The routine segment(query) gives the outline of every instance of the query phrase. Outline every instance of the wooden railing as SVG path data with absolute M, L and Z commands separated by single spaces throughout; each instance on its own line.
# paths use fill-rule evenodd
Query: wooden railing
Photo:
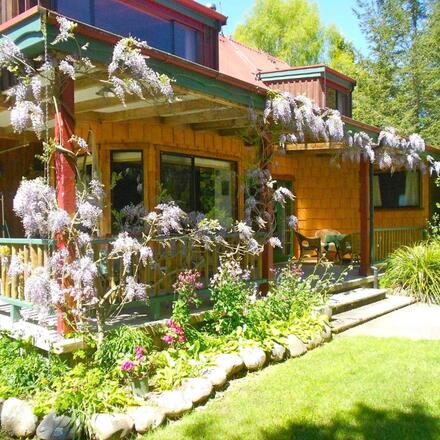
M 1 290 L 0 294 L 2 297 L 25 301 L 24 292 L 24 284 L 28 271 L 22 276 L 16 276 L 10 277 L 8 272 L 10 263 L 12 257 L 21 254 L 24 264 L 32 270 L 38 267 L 46 266 L 55 243 L 53 240 L 37 239 L 18 239 L 0 239 L 0 262 Z
M 207 288 L 212 277 L 217 271 L 221 249 L 207 250 L 191 246 L 186 239 L 167 240 L 167 246 L 164 240 L 157 239 L 153 245 L 156 257 L 156 262 L 152 267 L 140 268 L 137 277 L 138 281 L 149 285 L 149 296 L 152 297 L 170 294 L 173 290 L 173 285 L 178 274 L 185 269 L 195 269 L 200 272 L 202 285 Z M 93 242 L 94 251 L 96 260 L 100 260 L 99 270 L 108 283 L 102 288 L 107 289 L 118 284 L 121 265 L 121 261 L 106 258 L 110 251 L 112 239 L 100 239 Z M 243 266 L 251 270 L 251 280 L 261 281 L 263 272 L 261 256 L 245 256 Z
M 185 239 L 167 240 L 166 247 L 163 240 L 156 240 L 153 244 L 157 261 L 153 266 L 144 268 L 142 266 L 136 274 L 137 281 L 149 285 L 147 293 L 151 300 L 155 316 L 159 314 L 161 303 L 171 298 L 174 283 L 178 274 L 185 269 L 197 269 L 201 274 L 201 281 L 205 290 L 209 287 L 210 278 L 216 273 L 219 263 L 219 255 L 221 249 L 210 251 L 192 247 Z M 1 283 L 0 299 L 12 305 L 14 316 L 19 316 L 19 308 L 29 306 L 28 299 L 24 295 L 24 286 L 27 274 L 22 276 L 9 276 L 10 259 L 15 255 L 21 254 L 23 263 L 32 270 L 48 264 L 48 260 L 55 246 L 55 242 L 51 240 L 33 239 L 0 239 L 0 269 Z M 122 262 L 118 259 L 111 259 L 107 258 L 111 249 L 111 242 L 115 239 L 98 239 L 93 241 L 94 256 L 95 260 L 99 260 L 98 269 L 100 274 L 98 287 L 103 293 L 118 284 L 121 272 Z M 262 256 L 246 256 L 242 264 L 251 270 L 251 280 L 262 283 Z M 118 296 L 116 295 L 110 299 L 113 304 L 118 304 Z
M 374 230 L 374 261 L 379 262 L 384 260 L 394 251 L 400 247 L 411 245 L 424 239 L 424 227 L 402 227 L 400 228 L 378 228 Z

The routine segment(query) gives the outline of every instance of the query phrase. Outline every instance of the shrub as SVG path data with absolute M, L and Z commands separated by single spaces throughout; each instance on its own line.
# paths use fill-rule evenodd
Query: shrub
M 102 369 L 104 372 L 108 372 L 112 370 L 120 364 L 121 358 L 132 353 L 136 350 L 136 347 L 141 347 L 145 350 L 151 349 L 152 345 L 152 339 L 144 329 L 134 328 L 127 326 L 122 326 L 109 332 L 101 345 L 95 353 L 95 361 L 98 367 Z
M 406 246 L 398 249 L 390 255 L 387 261 L 385 274 L 382 280 L 382 286 L 397 289 L 401 292 L 415 298 L 419 301 L 440 304 L 440 240 L 437 238 L 411 246 Z

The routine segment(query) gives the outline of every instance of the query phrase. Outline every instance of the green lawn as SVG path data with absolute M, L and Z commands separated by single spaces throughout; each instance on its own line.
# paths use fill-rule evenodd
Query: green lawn
M 169 425 L 142 439 L 147 440 L 171 439 L 175 440 L 186 439 L 201 440 L 220 439 L 279 440 L 283 439 L 314 440 L 352 439 L 373 440 L 389 439 L 404 440 L 429 440 L 440 439 L 440 341 L 412 341 L 401 339 L 347 338 L 338 339 L 329 344 L 302 357 L 264 370 L 259 374 L 251 375 L 242 381 L 232 383 L 231 389 L 202 409 L 186 416 L 179 422 Z

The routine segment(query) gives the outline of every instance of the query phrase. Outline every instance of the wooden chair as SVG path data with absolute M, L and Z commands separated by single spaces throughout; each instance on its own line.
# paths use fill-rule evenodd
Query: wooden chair
M 318 237 L 308 237 L 303 235 L 296 231 L 295 234 L 297 238 L 300 249 L 300 253 L 299 262 L 304 258 L 306 252 L 315 251 L 317 256 L 317 261 L 321 260 L 321 239 Z

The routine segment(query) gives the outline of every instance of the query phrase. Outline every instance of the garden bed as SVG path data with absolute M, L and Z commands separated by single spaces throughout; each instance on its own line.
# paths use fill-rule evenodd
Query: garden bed
M 114 435 L 121 438 L 133 432 L 144 433 L 159 426 L 167 420 L 173 420 L 188 412 L 194 407 L 205 402 L 237 375 L 259 370 L 270 364 L 301 355 L 332 338 L 327 317 L 316 312 L 316 308 L 325 302 L 325 292 L 331 282 L 310 277 L 302 278 L 299 269 L 290 265 L 281 271 L 268 296 L 261 298 L 243 278 L 243 271 L 235 261 L 224 262 L 212 287 L 213 309 L 191 319 L 190 309 L 197 301 L 195 294 L 199 275 L 192 270 L 181 274 L 175 286 L 176 294 L 171 319 L 146 328 L 121 327 L 108 333 L 99 347 L 93 347 L 93 337 L 88 340 L 88 349 L 63 357 L 42 353 L 24 341 L 13 341 L 6 336 L 0 337 L 0 355 L 3 361 L 0 370 L 0 396 L 3 400 L 1 419 L 2 429 L 14 437 L 36 436 L 41 439 L 52 438 L 55 432 L 65 439 L 75 430 L 83 438 L 109 439 Z M 142 380 L 149 383 L 142 395 Z

